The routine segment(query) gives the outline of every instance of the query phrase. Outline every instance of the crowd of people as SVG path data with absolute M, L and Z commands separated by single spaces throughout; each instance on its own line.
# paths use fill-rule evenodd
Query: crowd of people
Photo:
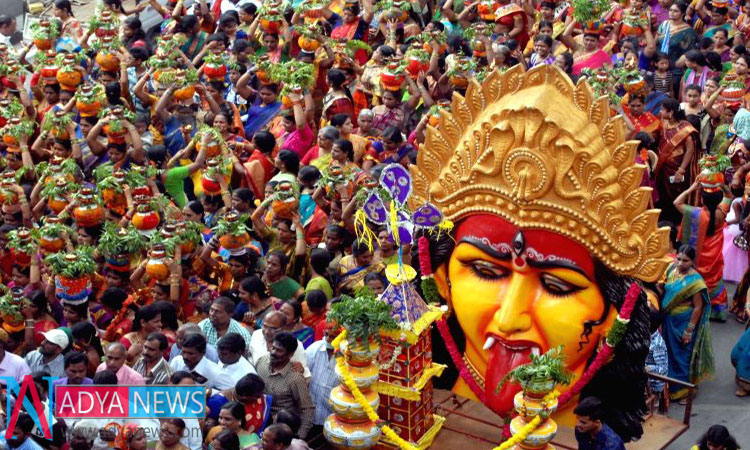
M 670 227 L 673 262 L 653 291 L 650 371 L 695 384 L 714 370 L 709 320 L 748 322 L 750 194 L 750 112 L 743 108 L 750 97 L 750 3 L 724 0 L 595 2 L 538 0 L 359 0 L 260 2 L 253 0 L 145 1 L 103 0 L 89 25 L 78 21 L 69 0 L 55 0 L 52 18 L 36 25 L 33 42 L 15 42 L 16 20 L 0 15 L 0 131 L 2 146 L 0 278 L 3 285 L 0 375 L 18 378 L 31 374 L 44 398 L 50 396 L 43 376 L 60 377 L 56 384 L 123 384 L 204 385 L 210 388 L 206 421 L 55 421 L 53 441 L 32 440 L 39 433 L 29 415 L 21 414 L 11 444 L 18 448 L 111 448 L 141 450 L 157 441 L 156 449 L 302 449 L 324 444 L 321 427 L 331 411 L 328 394 L 338 384 L 331 342 L 339 331 L 325 319 L 329 305 L 365 286 L 379 296 L 388 286 L 384 268 L 400 259 L 409 263 L 410 248 L 399 249 L 387 227 L 374 226 L 360 216 L 364 191 L 377 185 L 381 170 L 389 164 L 413 165 L 429 126 L 437 126 L 440 110 L 450 111 L 452 96 L 493 72 L 555 64 L 575 83 L 584 75 L 623 118 L 629 139 L 639 141 L 636 162 L 647 166 L 642 185 L 653 187 L 651 203 L 661 210 L 661 226 Z M 737 397 L 750 395 L 750 331 L 740 339 L 731 356 L 737 371 Z M 591 441 L 602 430 L 595 405 L 582 405 Z M 164 20 L 145 30 L 138 16 L 150 5 Z M 670 384 L 671 399 L 685 402 L 690 389 Z M 726 433 L 725 429 L 707 433 L 698 448 Z M 734 298 L 728 298 L 725 281 L 739 285 Z M 665 384 L 653 381 L 648 387 L 657 394 Z

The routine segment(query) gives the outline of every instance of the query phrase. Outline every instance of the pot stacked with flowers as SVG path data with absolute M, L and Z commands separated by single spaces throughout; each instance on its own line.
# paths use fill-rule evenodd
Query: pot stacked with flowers
M 135 118 L 134 114 L 128 109 L 118 105 L 116 106 L 105 108 L 100 111 L 99 116 L 101 119 L 106 121 L 106 125 L 104 125 L 103 130 L 107 137 L 110 143 L 121 143 L 125 142 L 125 137 L 128 133 L 123 120 L 127 120 L 132 122 Z
M 71 235 L 72 229 L 64 224 L 64 222 L 61 218 L 54 216 L 48 216 L 44 218 L 44 224 L 38 229 L 37 236 L 40 251 L 44 255 L 61 251 L 65 245 L 65 234 Z
M 106 37 L 117 37 L 120 24 L 119 17 L 110 10 L 98 7 L 95 15 L 88 20 L 89 29 L 95 30 L 95 36 L 100 39 Z
M 313 65 L 293 60 L 284 63 L 272 65 L 269 69 L 268 75 L 273 82 L 280 84 L 282 88 L 280 92 L 281 100 L 284 108 L 290 108 L 293 106 L 288 94 L 293 93 L 300 95 L 306 90 L 312 88 L 315 82 L 315 71 Z
M 431 54 L 424 49 L 422 44 L 415 42 L 411 48 L 405 53 L 406 65 L 406 70 L 413 79 L 417 78 L 420 72 L 425 72 L 429 71 Z
M 69 131 L 74 123 L 73 117 L 70 113 L 66 113 L 63 109 L 56 110 L 51 114 L 46 115 L 43 130 L 49 132 L 51 136 L 57 139 L 70 140 L 71 138 Z
M 96 53 L 95 62 L 100 66 L 102 70 L 109 72 L 118 72 L 120 64 L 119 60 L 115 53 L 123 46 L 116 34 L 114 35 L 107 35 L 100 37 L 93 43 L 92 48 Z
M 201 68 L 203 74 L 207 81 L 218 81 L 223 82 L 228 72 L 228 60 L 223 52 L 215 52 L 211 51 L 204 56 L 204 64 Z
M 271 0 L 264 2 L 260 9 L 258 11 L 258 15 L 260 19 L 260 25 L 263 32 L 276 35 L 280 34 L 285 21 L 283 13 L 287 6 L 286 4 L 280 1 Z
M 131 266 L 131 262 L 139 258 L 141 254 L 148 246 L 148 242 L 138 230 L 132 226 L 120 227 L 111 222 L 106 222 L 96 250 L 104 259 L 107 268 L 118 272 L 128 272 Z
M 101 204 L 101 198 L 92 188 L 84 187 L 75 195 L 76 205 L 73 211 L 73 216 L 79 228 L 93 227 L 101 224 L 104 218 L 104 210 Z
M 192 99 L 195 93 L 195 85 L 199 80 L 198 74 L 196 70 L 187 68 L 189 69 L 178 69 L 162 73 L 159 80 L 160 84 L 165 87 L 172 86 L 175 88 L 173 95 L 174 100 L 179 101 L 184 101 Z
M 24 328 L 24 320 L 23 309 L 28 303 L 24 295 L 24 289 L 20 287 L 16 287 L 8 289 L 2 286 L 2 296 L 0 296 L 0 318 L 2 321 L 2 328 L 8 333 L 14 333 L 21 332 Z
M 14 258 L 14 263 L 22 267 L 28 267 L 31 261 L 31 258 L 36 256 L 37 248 L 32 231 L 26 228 L 19 228 L 19 229 L 11 231 L 7 233 L 8 241 L 8 247 L 13 250 Z
M 202 172 L 201 184 L 204 193 L 210 195 L 217 195 L 221 193 L 221 178 L 227 179 L 226 178 L 231 175 L 231 165 L 227 165 L 225 159 L 219 155 L 208 160 L 206 163 L 207 168 Z
M 328 0 L 308 0 L 303 2 L 296 7 L 296 11 L 305 17 L 306 25 L 312 24 L 317 25 L 322 17 L 323 18 L 324 9 L 328 7 L 331 2 Z
M 212 230 L 215 236 L 218 236 L 220 245 L 231 254 L 240 254 L 244 252 L 247 245 L 250 241 L 249 230 L 246 224 L 250 217 L 246 214 L 241 215 L 234 212 L 230 212 L 220 219 L 217 224 Z
M 58 67 L 56 74 L 56 78 L 62 89 L 72 92 L 76 91 L 78 85 L 82 82 L 84 72 L 81 63 L 84 57 L 83 52 L 77 53 L 58 54 L 57 56 L 56 63 Z
M 377 361 L 380 350 L 380 331 L 395 330 L 398 326 L 391 314 L 391 306 L 377 299 L 373 293 L 367 289 L 363 289 L 354 297 L 341 295 L 341 301 L 333 305 L 328 315 L 328 320 L 337 324 L 345 330 L 346 336 L 344 340 L 338 339 L 340 346 L 337 350 L 337 362 L 336 373 L 341 383 L 331 391 L 329 401 L 334 413 L 327 418 L 324 424 L 324 436 L 335 447 L 341 449 L 369 449 L 376 445 L 381 436 L 381 430 L 364 408 L 365 402 L 371 410 L 376 411 L 379 405 L 379 394 L 371 388 L 379 379 L 379 369 Z
M 60 23 L 56 20 L 51 20 L 43 19 L 30 25 L 33 42 L 39 51 L 44 52 L 53 48 L 60 34 Z
M 387 21 L 395 20 L 400 23 L 403 23 L 407 21 L 409 17 L 409 12 L 411 9 L 411 4 L 409 1 L 401 0 L 382 0 L 375 5 L 375 11 L 383 11 L 383 18 Z
M 380 76 L 380 82 L 383 89 L 395 92 L 400 92 L 406 79 L 407 72 L 406 67 L 402 62 L 394 58 L 389 61 Z
M 42 81 L 46 85 L 57 84 L 56 76 L 58 71 L 57 54 L 54 49 L 49 49 L 51 50 L 37 52 L 34 56 L 36 73 L 39 73 Z
M 79 246 L 74 253 L 53 253 L 44 258 L 44 263 L 55 276 L 55 293 L 58 298 L 65 303 L 76 305 L 86 304 L 88 297 L 91 293 L 91 276 L 97 271 L 97 264 L 93 255 L 94 251 L 92 247 Z
M 557 424 L 549 417 L 557 410 L 558 401 L 554 391 L 557 384 L 566 385 L 571 382 L 571 374 L 565 367 L 563 350 L 562 346 L 551 349 L 542 355 L 530 354 L 531 362 L 517 367 L 508 373 L 501 382 L 500 386 L 511 381 L 520 384 L 522 390 L 514 396 L 514 406 L 518 415 L 510 421 L 511 439 L 517 444 L 511 448 L 517 450 L 533 449 L 538 450 L 551 450 L 555 448 L 549 445 L 557 432 Z
M 292 219 L 299 209 L 299 193 L 295 185 L 288 181 L 283 181 L 278 183 L 273 194 L 273 199 L 271 204 L 271 208 L 276 216 L 280 218 Z
M 304 51 L 314 53 L 322 44 L 319 39 L 323 32 L 322 28 L 316 21 L 315 23 L 302 26 L 295 26 L 294 29 L 299 35 L 297 42 L 300 48 Z M 312 11 L 308 9 L 307 12 Z
M 339 69 L 346 70 L 353 69 L 353 62 L 355 58 L 358 60 L 366 59 L 367 55 L 372 54 L 373 50 L 366 42 L 354 39 L 348 40 L 341 39 L 333 46 L 334 56 L 334 67 Z
M 53 182 L 45 184 L 40 193 L 40 197 L 46 201 L 47 205 L 54 215 L 58 215 L 62 213 L 65 208 L 69 205 L 72 195 L 78 191 L 81 186 L 76 183 L 70 182 L 64 177 L 57 177 Z
M 82 117 L 94 117 L 98 115 L 101 110 L 106 98 L 103 88 L 100 84 L 84 84 L 78 88 L 74 96 L 76 100 L 76 108 Z
M 446 74 L 454 88 L 465 89 L 468 87 L 469 81 L 472 77 L 477 67 L 476 61 L 467 56 L 460 56 L 456 58 L 454 66 L 447 71 Z
M 433 48 L 436 47 L 439 55 L 444 54 L 447 49 L 447 42 L 446 33 L 439 31 L 441 30 L 433 29 L 435 30 L 427 31 L 423 32 L 420 36 L 420 41 L 423 42 L 423 47 L 429 54 L 433 54 Z
M 25 109 L 22 103 L 18 99 L 14 97 L 9 97 L 11 98 L 0 99 L 0 129 L 7 124 L 9 120 L 15 117 L 21 117 L 25 114 Z
M 151 197 L 144 195 L 134 195 L 134 202 L 136 206 L 136 211 L 131 220 L 131 224 L 142 234 L 146 236 L 151 236 L 157 229 L 162 220 L 158 211 L 165 211 L 168 201 L 164 196 Z
M 31 121 L 26 119 L 21 116 L 11 117 L 0 131 L 0 135 L 2 135 L 2 142 L 8 147 L 15 148 L 19 148 L 21 140 L 24 136 L 28 138 L 34 133 L 34 123 Z
M 147 64 L 153 71 L 153 79 L 160 84 L 161 76 L 164 74 L 176 71 L 183 65 L 178 59 L 179 53 L 178 49 L 186 42 L 185 36 L 181 34 L 171 36 L 165 37 L 164 35 L 157 40 L 156 50 L 153 56 L 148 59 Z

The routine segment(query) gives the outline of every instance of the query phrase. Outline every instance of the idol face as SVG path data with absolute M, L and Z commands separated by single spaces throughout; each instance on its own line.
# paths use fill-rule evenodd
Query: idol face
M 530 362 L 530 354 L 541 354 L 562 344 L 568 369 L 574 373 L 573 383 L 581 376 L 588 360 L 616 316 L 615 308 L 607 308 L 594 276 L 594 262 L 584 247 L 556 233 L 540 230 L 520 230 L 500 217 L 488 215 L 473 215 L 462 221 L 456 229 L 456 246 L 447 264 L 435 273 L 441 295 L 448 298 L 466 338 L 465 360 L 484 385 L 487 406 L 503 416 L 513 410 L 513 397 L 520 389 L 519 384 L 507 383 L 498 391 L 498 386 L 507 373 L 517 366 Z

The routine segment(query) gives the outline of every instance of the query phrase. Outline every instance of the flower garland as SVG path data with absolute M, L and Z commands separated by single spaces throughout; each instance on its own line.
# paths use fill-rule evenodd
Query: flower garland
M 400 437 L 395 431 L 381 421 L 379 417 L 369 404 L 367 400 L 361 392 L 352 377 L 348 367 L 345 362 L 343 356 L 339 353 L 336 358 L 337 368 L 342 377 L 343 383 L 352 394 L 357 402 L 366 414 L 369 420 L 377 424 L 381 430 L 383 434 L 401 450 L 419 450 L 418 448 Z M 334 349 L 339 349 L 341 344 L 347 333 L 344 329 L 332 343 Z
M 541 422 L 541 416 L 537 415 L 528 423 L 517 433 L 497 447 L 492 450 L 507 450 L 518 444 L 526 439 L 538 426 Z
M 381 370 L 390 370 L 390 369 L 393 365 L 402 352 L 402 345 L 397 345 L 399 346 L 394 347 L 391 357 L 389 361 L 385 363 L 380 365 L 379 368 Z
M 446 321 L 443 319 L 436 322 L 438 330 L 445 343 L 451 358 L 454 364 L 459 371 L 459 374 L 482 404 L 486 403 L 486 398 L 485 393 L 471 374 L 462 357 L 450 332 Z

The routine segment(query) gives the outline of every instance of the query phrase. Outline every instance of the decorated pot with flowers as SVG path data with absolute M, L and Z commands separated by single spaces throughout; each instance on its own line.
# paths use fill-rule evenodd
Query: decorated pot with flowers
M 28 229 L 23 227 L 16 230 L 11 231 L 7 233 L 8 239 L 8 247 L 14 250 L 15 264 L 22 266 L 27 266 L 30 264 L 31 258 L 35 253 L 35 247 L 32 238 L 32 232 Z
M 97 252 L 104 257 L 108 268 L 121 272 L 128 271 L 130 264 L 130 260 L 140 256 L 141 252 L 149 247 L 149 243 L 139 231 L 132 226 L 120 227 L 114 223 L 110 222 L 104 222 L 103 231 L 97 246 Z
M 446 39 L 445 34 L 437 30 L 428 32 L 424 32 L 421 37 L 424 42 L 423 47 L 430 55 L 433 51 L 433 45 L 437 45 L 438 54 L 440 55 L 444 54 L 447 49 Z
M 98 115 L 102 107 L 102 102 L 104 98 L 104 94 L 100 85 L 93 85 L 87 84 L 79 87 L 75 95 L 76 101 L 76 109 L 78 110 L 82 117 L 93 117 Z
M 45 264 L 55 276 L 55 295 L 64 302 L 76 305 L 86 303 L 91 292 L 91 285 L 90 276 L 96 271 L 98 267 L 93 255 L 93 248 L 78 248 L 76 253 L 54 253 L 45 257 L 44 262 Z
M 36 46 L 38 50 L 43 52 L 51 49 L 59 36 L 60 32 L 58 21 L 52 21 L 44 19 L 31 24 L 32 37 L 34 45 Z
M 115 106 L 101 111 L 99 116 L 105 116 L 106 121 L 106 125 L 104 125 L 103 130 L 107 137 L 110 143 L 123 143 L 127 134 L 127 130 L 122 120 L 132 120 L 133 118 L 132 114 L 129 110 L 127 111 L 121 106 Z
M 56 58 L 57 54 L 54 50 L 50 49 L 45 52 L 42 64 L 39 72 L 43 82 L 46 84 L 56 84 L 57 82 L 56 76 L 59 68 Z
M 224 175 L 221 172 L 221 160 L 214 158 L 212 158 L 207 161 L 207 168 L 203 173 L 201 180 L 201 184 L 205 193 L 211 195 L 219 194 L 221 191 L 220 177 Z
M 204 58 L 203 75 L 210 81 L 224 81 L 227 71 L 226 58 L 221 54 L 209 53 Z
M 318 35 L 322 34 L 322 30 L 316 22 L 315 24 L 306 24 L 302 26 L 295 26 L 295 30 L 299 33 L 298 44 L 303 51 L 313 53 L 321 46 L 321 42 L 318 39 Z M 321 7 L 320 11 L 322 11 Z
M 406 70 L 413 79 L 416 79 L 420 72 L 427 72 L 430 67 L 430 54 L 426 51 L 417 43 L 415 46 L 408 50 L 406 56 L 407 61 Z
M 291 219 L 298 210 L 299 208 L 299 202 L 297 196 L 298 195 L 291 183 L 287 181 L 281 181 L 276 187 L 271 207 L 277 217 Z
M 98 15 L 93 17 L 89 23 L 89 27 L 94 30 L 97 38 L 113 37 L 117 36 L 119 25 L 117 16 L 108 10 L 104 10 Z
M 152 180 L 156 174 L 156 169 L 152 166 L 145 166 L 131 165 L 130 171 L 128 171 L 125 177 L 127 185 L 131 186 L 133 198 L 139 197 L 140 198 L 149 198 L 153 197 L 153 193 L 152 189 L 149 185 L 149 180 Z
M 61 251 L 65 244 L 63 237 L 63 233 L 71 231 L 65 226 L 61 218 L 53 216 L 46 217 L 44 225 L 40 227 L 38 235 L 39 246 L 43 253 L 52 253 Z
M 0 317 L 2 320 L 2 328 L 8 333 L 15 333 L 23 331 L 24 327 L 24 316 L 22 311 L 27 302 L 24 296 L 24 289 L 21 287 L 15 287 L 8 290 L 3 287 L 4 293 L 0 298 Z
M 203 145 L 202 138 L 204 134 L 208 134 L 208 140 L 206 146 L 206 156 L 209 158 L 213 158 L 219 156 L 224 145 L 224 140 L 220 132 L 216 129 L 207 125 L 203 125 L 199 130 L 195 137 L 196 147 L 197 151 L 201 151 Z
M 698 163 L 701 170 L 698 176 L 702 192 L 711 193 L 716 193 L 721 191 L 725 183 L 725 177 L 724 173 L 731 165 L 731 160 L 726 155 L 708 154 L 701 158 Z
M 34 124 L 27 120 L 22 119 L 19 117 L 14 117 L 9 119 L 7 124 L 0 131 L 2 138 L 4 144 L 9 147 L 17 148 L 23 136 L 30 137 L 34 130 Z
M 455 66 L 447 72 L 450 81 L 453 86 L 460 89 L 464 89 L 468 87 L 469 81 L 474 69 L 476 68 L 476 63 L 469 57 L 464 56 L 457 58 Z
M 149 258 L 146 264 L 146 272 L 150 278 L 159 281 L 164 281 L 169 277 L 170 271 L 166 261 L 167 255 L 165 247 L 163 244 L 156 244 L 150 252 L 149 254 Z
M 234 212 L 230 212 L 220 219 L 217 224 L 213 229 L 214 234 L 219 236 L 220 245 L 224 248 L 230 251 L 244 248 L 250 241 L 248 230 L 246 224 L 248 217 L 247 215 L 240 215 Z
M 95 59 L 96 63 L 104 70 L 110 72 L 116 72 L 119 67 L 120 61 L 112 52 L 115 46 L 115 36 L 104 36 L 100 38 L 100 48 Z
M 49 115 L 44 125 L 44 129 L 50 133 L 54 138 L 66 140 L 70 139 L 69 131 L 68 130 L 69 126 L 73 124 L 73 119 L 70 114 L 66 113 L 63 109 L 54 111 L 53 115 Z
M 262 6 L 258 12 L 258 16 L 260 17 L 260 25 L 263 32 L 270 34 L 279 34 L 281 30 L 284 20 L 281 9 L 282 5 L 277 1 L 269 1 Z
M 0 202 L 12 204 L 16 204 L 18 201 L 18 195 L 15 190 L 16 181 L 16 170 L 8 169 L 2 174 L 2 178 L 0 180 Z
M 494 22 L 496 12 L 500 5 L 496 0 L 480 0 L 477 6 L 477 12 L 482 20 L 489 22 Z
M 380 437 L 380 431 L 375 423 L 371 421 L 364 408 L 365 403 L 375 411 L 379 405 L 379 396 L 371 387 L 378 379 L 378 367 L 376 360 L 379 353 L 380 331 L 395 330 L 398 325 L 391 315 L 391 305 L 381 301 L 370 292 L 366 291 L 359 294 L 354 298 L 342 294 L 342 301 L 332 306 L 329 315 L 330 320 L 340 325 L 346 332 L 346 339 L 341 340 L 339 349 L 345 358 L 337 360 L 336 373 L 341 382 L 330 392 L 329 399 L 333 412 L 324 422 L 324 437 L 337 448 L 358 449 L 372 448 Z M 356 399 L 352 391 L 356 388 L 364 398 Z M 348 432 L 348 437 L 343 435 Z
M 90 227 L 98 225 L 102 222 L 104 214 L 103 208 L 101 206 L 92 188 L 83 188 L 78 195 L 78 202 L 73 212 L 75 220 L 79 227 Z
M 80 84 L 83 78 L 83 74 L 78 69 L 79 62 L 78 57 L 74 54 L 63 54 L 57 56 L 57 61 L 59 68 L 56 74 L 56 78 L 63 89 L 70 91 L 75 91 L 77 86 Z
M 380 79 L 382 87 L 387 90 L 394 91 L 400 91 L 405 80 L 405 71 L 404 66 L 397 61 L 390 61 L 381 74 Z
M 47 200 L 47 205 L 54 214 L 60 214 L 67 206 L 69 202 L 67 195 L 75 190 L 71 188 L 71 186 L 65 178 L 56 178 L 53 184 L 44 187 L 40 195 Z
M 159 216 L 150 206 L 148 197 L 139 196 L 137 199 L 137 204 L 136 211 L 131 221 L 133 226 L 142 233 L 147 234 L 151 234 L 156 229 L 160 222 Z
M 179 245 L 183 256 L 192 254 L 202 242 L 202 232 L 204 229 L 203 225 L 200 223 L 189 221 L 181 221 L 174 224 L 174 229 L 173 236 L 164 240 L 165 244 L 174 246 Z

